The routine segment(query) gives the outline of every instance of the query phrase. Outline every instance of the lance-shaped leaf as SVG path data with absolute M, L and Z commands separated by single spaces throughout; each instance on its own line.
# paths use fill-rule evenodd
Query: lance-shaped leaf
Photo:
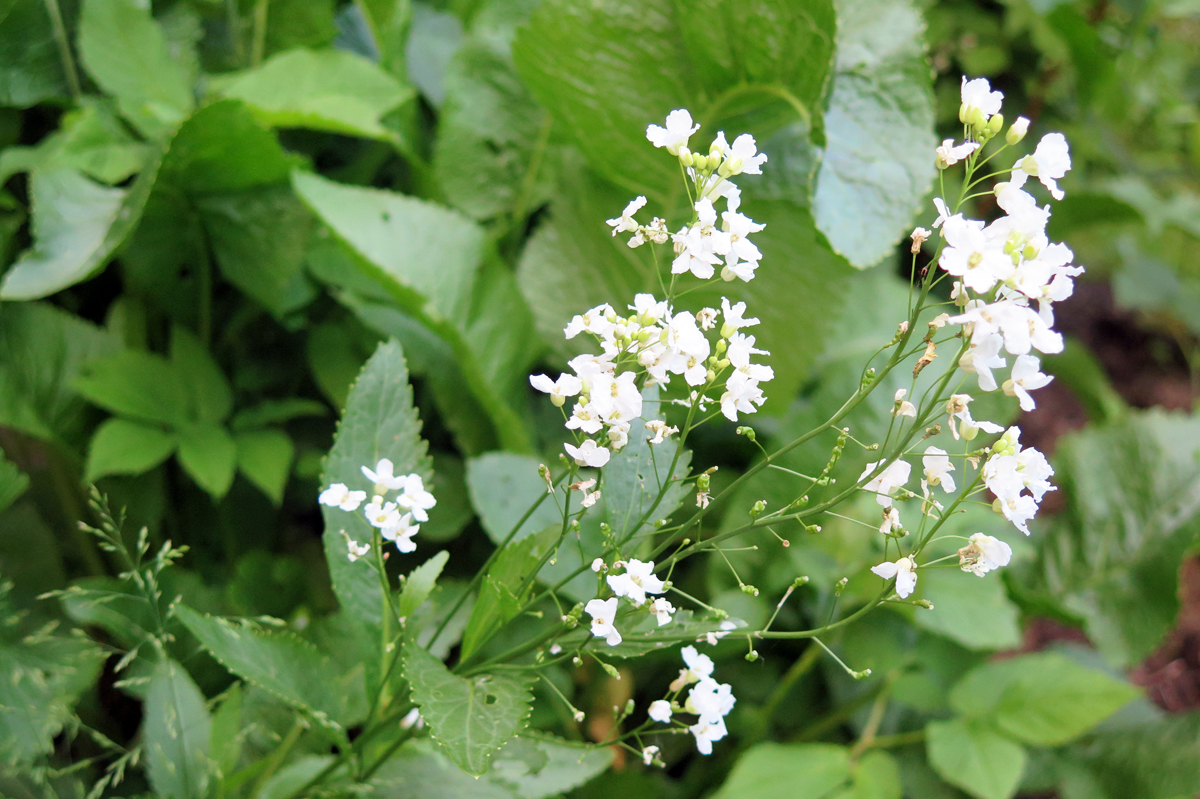
M 404 645 L 405 675 L 412 688 L 412 696 L 433 735 L 448 756 L 463 770 L 477 776 L 487 773 L 493 755 L 519 732 L 531 710 L 532 696 L 526 678 L 513 674 L 479 674 L 464 678 L 451 673 L 440 661 L 410 638 Z
M 403 618 L 408 618 L 423 604 L 435 587 L 437 579 L 449 558 L 449 552 L 441 551 L 410 573 L 405 580 L 397 606 L 396 614 Z
M 212 722 L 205 704 L 205 698 L 186 671 L 177 663 L 164 657 L 156 666 L 150 680 L 145 706 L 143 735 L 149 779 L 157 794 L 165 799 L 201 799 L 205 796 L 210 776 L 209 746 Z

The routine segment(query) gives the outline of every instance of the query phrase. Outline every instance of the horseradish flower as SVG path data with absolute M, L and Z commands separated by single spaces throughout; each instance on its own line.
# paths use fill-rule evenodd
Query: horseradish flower
M 685 706 L 686 710 L 699 716 L 704 720 L 714 723 L 727 716 L 736 703 L 736 698 L 732 695 L 731 686 L 727 684 L 718 684 L 715 680 L 706 677 L 700 680 L 695 686 L 690 689 Z
M 613 227 L 612 235 L 615 237 L 619 232 L 636 232 L 640 226 L 633 217 L 640 209 L 646 205 L 647 201 L 644 196 L 638 196 L 626 206 L 620 217 L 607 220 L 607 224 Z
M 399 489 L 403 486 L 405 477 L 393 475 L 394 464 L 388 458 L 379 459 L 374 471 L 365 466 L 361 467 L 362 473 L 375 485 L 375 494 L 382 494 L 389 490 Z
M 347 558 L 352 563 L 365 556 L 369 553 L 371 548 L 369 544 L 360 544 L 350 537 L 345 530 L 341 530 L 341 534 L 345 541 L 347 546 Z
M 651 745 L 642 749 L 642 758 L 644 765 L 649 766 L 653 764 L 658 756 L 660 749 L 658 746 Z
M 672 692 L 677 692 L 688 685 L 711 677 L 714 669 L 714 662 L 706 655 L 700 654 L 694 646 L 689 645 L 680 651 L 686 667 L 680 671 L 679 676 L 668 686 Z
M 399 507 L 411 511 L 414 518 L 419 522 L 424 522 L 428 521 L 427 511 L 436 505 L 436 500 L 431 493 L 425 490 L 422 478 L 416 472 L 403 477 L 402 492 L 396 501 Z
M 995 434 L 1000 433 L 1005 429 L 1001 426 L 990 422 L 973 420 L 969 411 L 968 405 L 974 399 L 971 395 L 963 394 L 952 394 L 946 405 L 946 409 L 952 434 L 955 440 L 962 438 L 968 441 L 972 441 L 981 430 L 988 434 Z
M 529 380 L 533 388 L 544 393 L 550 394 L 551 402 L 557 407 L 562 407 L 565 403 L 566 398 L 576 396 L 582 389 L 582 381 L 575 375 L 563 374 L 555 381 L 551 381 L 549 377 L 543 374 L 530 376 Z
M 965 286 L 979 293 L 990 291 L 997 282 L 1007 280 L 1014 273 L 1014 266 L 1010 257 L 989 241 L 981 222 L 965 219 L 960 213 L 946 219 L 943 234 L 947 246 L 939 260 L 939 266 L 949 274 L 961 278 Z
M 916 254 L 920 252 L 923 244 L 932 235 L 932 231 L 921 227 L 916 227 L 911 234 L 912 244 L 910 250 L 912 254 Z
M 970 537 L 968 546 L 959 549 L 960 567 L 963 571 L 975 574 L 981 577 L 990 571 L 1008 565 L 1011 559 L 1012 552 L 1010 547 L 1002 541 L 982 533 L 975 533 Z
M 1016 358 L 1012 371 L 1012 377 L 1003 384 L 1003 392 L 1009 396 L 1016 396 L 1019 400 L 1021 409 L 1028 412 L 1034 410 L 1035 403 L 1029 391 L 1041 388 L 1049 384 L 1054 379 L 1040 372 L 1040 362 L 1037 357 L 1029 355 L 1021 355 Z
M 907 393 L 907 389 L 901 388 L 896 391 L 894 397 L 894 406 L 891 414 L 896 417 L 908 417 L 915 418 L 917 414 L 917 410 L 913 403 L 905 399 Z
M 642 396 L 635 383 L 637 373 L 629 371 L 616 376 L 605 374 L 598 375 L 591 380 L 590 406 L 604 422 L 627 421 L 640 417 L 642 410 Z
M 959 361 L 959 366 L 964 372 L 976 374 L 979 390 L 987 392 L 996 390 L 997 384 L 991 370 L 1006 367 L 1006 360 L 999 355 L 1005 341 L 1000 334 L 982 334 L 972 338 L 972 342 Z
M 381 537 L 393 541 L 400 552 L 405 553 L 415 551 L 416 545 L 412 539 L 419 531 L 420 524 L 413 524 L 413 514 L 405 513 L 397 518 L 394 523 L 381 528 Z
M 758 386 L 760 382 L 741 370 L 734 370 L 726 382 L 725 391 L 720 400 L 721 410 L 725 417 L 734 422 L 738 421 L 738 413 L 753 413 L 757 411 L 756 405 L 761 406 L 767 400 Z
M 888 535 L 902 531 L 902 526 L 897 508 L 893 505 L 885 509 L 883 513 L 883 520 L 879 529 L 881 534 Z
M 724 229 L 729 235 L 729 251 L 725 256 L 726 266 L 721 275 L 727 282 L 737 277 L 747 282 L 751 279 L 761 257 L 761 253 L 747 236 L 765 229 L 765 225 L 756 223 L 740 213 L 726 210 L 722 215 Z
M 326 506 L 336 507 L 346 511 L 355 511 L 366 498 L 366 491 L 351 491 L 345 484 L 337 483 L 322 491 L 319 497 L 319 503 Z
M 591 570 L 598 574 L 607 567 L 602 558 L 597 557 L 593 561 L 591 565 Z
M 863 487 L 864 491 L 875 493 L 877 501 L 880 505 L 887 507 L 892 505 L 892 495 L 909 480 L 912 466 L 907 462 L 902 460 L 896 460 L 884 468 L 881 472 L 866 483 Z M 882 461 L 876 461 L 868 464 L 859 479 L 861 481 L 871 474 Z
M 697 641 L 703 640 L 711 646 L 716 646 L 719 640 L 725 637 L 733 630 L 738 627 L 734 622 L 726 620 L 719 623 L 719 631 L 710 631 L 705 633 L 703 639 L 697 639 Z
M 971 140 L 955 147 L 953 139 L 946 139 L 936 150 L 936 165 L 940 170 L 956 164 L 970 155 L 981 146 Z M 610 220 L 609 224 L 614 223 Z
M 670 622 L 676 609 L 665 597 L 657 597 L 650 605 L 650 611 L 656 618 L 658 626 L 664 626 Z
M 1023 140 L 1027 133 L 1030 122 L 1026 117 L 1019 116 L 1011 125 L 1006 135 L 1006 142 L 1010 145 L 1014 145 Z
M 723 718 L 714 722 L 701 718 L 696 724 L 689 727 L 689 731 L 694 735 L 698 751 L 704 755 L 710 755 L 712 751 L 712 744 L 727 736 L 727 730 Z
M 951 214 L 943 199 L 938 197 L 934 197 L 933 202 L 938 213 L 938 216 L 932 224 L 932 228 L 937 229 L 940 227 L 950 218 Z
M 613 324 L 608 317 L 616 315 L 610 305 L 603 304 L 573 318 L 564 330 L 565 338 L 571 339 L 580 333 L 586 331 L 602 337 L 612 330 Z
M 721 259 L 714 251 L 711 237 L 705 237 L 700 225 L 682 229 L 672 236 L 676 257 L 673 261 L 671 269 L 672 274 L 684 274 L 690 272 L 699 279 L 706 280 L 712 277 L 715 271 L 715 266 Z
M 668 426 L 663 420 L 650 420 L 645 423 L 645 429 L 649 431 L 652 435 L 647 440 L 652 444 L 661 444 L 672 435 L 679 432 L 678 428 L 673 426 Z
M 953 493 L 956 488 L 954 479 L 950 474 L 955 468 L 945 450 L 932 446 L 928 446 L 922 459 L 926 481 L 931 486 L 941 486 L 946 493 Z
M 1062 133 L 1050 133 L 1043 136 L 1032 155 L 1026 156 L 1014 167 L 1012 180 L 1018 187 L 1023 185 L 1029 176 L 1036 177 L 1047 189 L 1055 200 L 1062 200 L 1065 195 L 1058 186 L 1056 181 L 1062 178 L 1071 167 L 1068 143 Z
M 600 468 L 607 464 L 611 455 L 609 450 L 600 446 L 592 439 L 586 439 L 578 448 L 568 443 L 564 444 L 565 451 L 574 459 L 576 464 L 596 468 Z
M 382 496 L 377 495 L 364 509 L 365 516 L 369 524 L 380 529 L 394 525 L 399 522 L 400 514 L 395 503 L 390 501 L 385 503 Z
M 660 723 L 669 723 L 672 716 L 672 709 L 669 701 L 663 700 L 656 700 L 650 704 L 648 711 L 649 718 Z
M 648 126 L 646 133 L 647 139 L 657 148 L 665 148 L 673 155 L 678 155 L 681 147 L 685 147 L 692 134 L 699 130 L 700 125 L 694 125 L 690 113 L 685 109 L 677 109 L 667 115 L 665 128 L 655 125 Z
M 990 117 L 1000 112 L 1004 94 L 998 91 L 992 91 L 989 82 L 984 77 L 968 81 L 963 75 L 961 87 L 961 103 L 959 115 L 961 121 L 967 124 L 985 124 Z M 972 119 L 972 112 L 977 110 L 980 118 L 978 122 Z
M 911 558 L 903 557 L 894 562 L 885 562 L 871 568 L 872 572 L 886 580 L 895 578 L 895 588 L 897 595 L 901 598 L 907 598 L 914 591 L 917 580 L 916 567 Z
M 720 331 L 723 338 L 727 338 L 742 328 L 757 325 L 761 322 L 758 318 L 746 318 L 744 314 L 746 309 L 746 302 L 740 301 L 731 305 L 727 298 L 723 297 L 721 302 L 723 323 Z
M 725 159 L 718 169 L 718 174 L 724 177 L 731 177 L 740 174 L 761 174 L 761 165 L 768 160 L 767 154 L 758 154 L 754 137 L 749 134 L 742 134 L 736 138 L 731 146 L 723 152 Z M 724 134 L 720 132 L 717 137 L 723 145 Z
M 612 597 L 606 600 L 596 599 L 589 601 L 585 607 L 585 612 L 592 617 L 591 632 L 595 637 L 604 638 L 609 646 L 615 646 L 621 643 L 623 637 L 615 627 L 615 617 L 618 605 L 618 597 Z
M 643 562 L 632 558 L 626 565 L 626 573 L 619 575 L 610 575 L 606 579 L 609 586 L 618 597 L 626 597 L 637 606 L 641 606 L 646 600 L 646 594 L 660 594 L 665 592 L 666 588 L 665 583 L 653 574 L 654 562 Z

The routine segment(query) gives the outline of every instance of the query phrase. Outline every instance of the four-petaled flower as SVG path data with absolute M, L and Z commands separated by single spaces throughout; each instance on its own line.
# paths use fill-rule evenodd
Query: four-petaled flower
M 894 562 L 885 562 L 871 568 L 872 572 L 885 580 L 895 578 L 895 589 L 898 596 L 906 599 L 915 589 L 917 580 L 916 565 L 910 557 L 903 557 Z
M 621 643 L 622 636 L 615 626 L 615 620 L 618 604 L 618 597 L 612 597 L 606 600 L 594 599 L 589 601 L 585 607 L 585 612 L 592 617 L 591 632 L 595 637 L 604 638 L 609 646 L 615 646 Z

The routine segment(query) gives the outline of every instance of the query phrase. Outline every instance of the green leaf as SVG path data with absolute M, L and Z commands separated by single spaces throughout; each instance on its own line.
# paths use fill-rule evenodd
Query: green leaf
M 920 596 L 934 604 L 931 610 L 920 610 L 912 617 L 917 626 L 945 636 L 972 650 L 997 650 L 1017 648 L 1022 640 L 1018 621 L 1019 613 L 1017 608 L 1007 597 L 1003 582 L 997 579 L 983 578 L 954 569 L 923 569 L 919 581 Z
M 35 147 L 11 147 L 0 153 L 0 182 L 6 182 L 11 175 L 29 170 L 73 169 L 106 184 L 118 183 L 140 171 L 147 159 L 151 147 L 135 140 L 107 103 L 93 98 L 83 98 L 81 107 L 64 115 L 59 129 L 44 139 Z
M 94 403 L 112 412 L 142 420 L 175 426 L 188 422 L 189 401 L 183 378 L 175 364 L 158 355 L 142 351 L 126 350 L 88 364 L 75 381 L 76 389 Z
M 351 387 L 370 354 L 370 349 L 364 350 L 363 342 L 349 332 L 344 325 L 339 325 L 332 322 L 325 322 L 314 327 L 309 333 L 306 350 L 307 359 L 314 380 L 328 400 L 337 408 L 344 408 Z
M 963 715 L 991 720 L 1002 730 L 1014 738 L 1034 745 L 1058 746 L 1080 736 L 1102 721 L 1140 693 L 1136 687 L 1113 678 L 1103 672 L 1081 666 L 1057 652 L 1031 654 L 983 665 L 968 673 L 951 691 L 951 705 Z
M 277 505 L 281 503 L 291 469 L 294 452 L 294 446 L 290 437 L 284 432 L 277 430 L 252 430 L 235 433 L 237 467 L 245 476 Z
M 340 729 L 362 720 L 368 711 L 361 664 L 347 673 L 341 672 L 329 657 L 319 652 L 313 645 L 289 632 L 264 632 L 246 620 L 228 619 L 201 614 L 185 606 L 179 606 L 177 611 L 180 619 L 208 651 L 229 670 L 243 679 L 268 691 L 292 705 L 310 712 L 322 723 Z
M 25 492 L 29 484 L 29 477 L 21 472 L 15 464 L 5 458 L 3 452 L 0 450 L 0 514 L 5 510 Z
M 183 378 L 184 386 L 189 398 L 190 418 L 206 423 L 218 423 L 224 420 L 232 410 L 233 402 L 232 391 L 224 374 L 208 350 L 194 333 L 176 324 L 172 329 L 170 360 Z
M 1174 625 L 1179 610 L 1177 570 L 1185 552 L 1200 539 L 1200 420 L 1160 411 L 1130 412 L 1129 418 L 1119 424 L 1092 428 L 1062 437 L 1053 462 L 1067 502 L 1067 511 L 1039 537 L 1039 568 L 1047 592 L 1086 620 L 1086 632 L 1111 664 L 1128 666 L 1150 654 Z
M 276 55 L 255 69 L 234 78 L 220 90 L 224 96 L 242 100 L 255 110 L 257 116 L 267 124 L 276 127 L 306 128 L 392 141 L 396 136 L 381 124 L 381 117 L 413 96 L 413 90 L 362 57 L 340 50 L 313 51 L 298 49 Z
M 463 637 L 461 657 L 466 661 L 497 631 L 518 614 L 533 585 L 533 578 L 543 559 L 559 541 L 562 530 L 561 522 L 532 535 L 510 543 L 500 551 L 487 572 Z
M 164 461 L 175 451 L 177 444 L 176 437 L 160 428 L 113 416 L 98 427 L 93 437 L 89 448 L 85 480 L 91 484 L 105 475 L 120 474 L 136 475 L 148 471 Z
M 399 344 L 383 343 L 367 363 L 349 395 L 335 441 L 326 462 L 322 487 L 341 482 L 353 488 L 367 490 L 369 486 L 361 471 L 362 466 L 373 467 L 382 458 L 391 459 L 396 474 L 417 473 L 428 483 L 431 477 L 431 466 L 426 444 L 420 437 L 420 421 L 415 410 L 404 357 Z M 357 542 L 371 542 L 373 531 L 360 515 L 323 506 L 325 524 L 324 543 L 334 589 L 343 612 L 372 625 L 380 624 L 383 601 L 377 576 L 365 563 L 349 563 L 341 529 Z
M 923 42 L 923 22 L 919 11 L 909 3 L 890 0 L 835 0 L 838 19 L 838 54 L 825 121 L 826 148 L 816 181 L 812 210 L 818 227 L 836 251 L 857 267 L 868 267 L 893 253 L 894 244 L 910 231 L 913 215 L 928 190 L 934 175 L 933 100 Z
M 149 780 L 156 793 L 166 799 L 204 799 L 209 779 L 209 750 L 212 721 L 208 713 L 203 695 L 184 669 L 169 658 L 163 658 L 157 665 L 151 678 L 145 705 L 143 736 Z
M 246 431 L 271 425 L 282 424 L 297 418 L 308 417 L 322 417 L 328 415 L 328 407 L 320 401 L 298 397 L 273 400 L 265 400 L 255 406 L 238 411 L 230 423 L 232 429 L 238 431 Z M 357 375 L 357 368 L 353 374 Z M 353 378 L 347 382 L 352 382 Z
M 209 752 L 217 774 L 222 775 L 232 774 L 236 767 L 240 758 L 245 738 L 243 720 L 243 691 L 241 683 L 235 683 L 230 686 L 213 715 L 210 735 Z
M 843 791 L 832 795 L 832 799 L 901 799 L 903 785 L 896 762 L 887 752 L 877 749 L 866 751 L 854 766 L 851 785 Z
M 926 740 L 929 762 L 943 779 L 979 799 L 1012 799 L 1019 785 L 1027 760 L 1025 751 L 1021 746 L 982 723 L 959 719 L 948 721 L 934 721 L 926 725 Z
M 822 799 L 844 784 L 851 774 L 852 766 L 848 749 L 826 744 L 786 744 L 764 743 L 753 746 L 740 757 L 723 785 L 714 795 L 714 799 L 732 799 L 736 797 L 751 796 L 761 799 L 789 799 L 800 796 L 810 799 Z
M 1200 712 L 1193 711 L 1185 713 L 1175 713 L 1135 725 L 1099 731 L 1085 745 L 1074 747 L 1074 751 L 1096 776 L 1098 783 L 1108 789 L 1113 799 L 1182 799 L 1194 796 L 1200 789 Z
M 540 505 L 518 529 L 512 540 L 516 542 L 561 520 L 561 512 L 555 502 L 547 493 L 548 487 L 538 470 L 540 460 L 533 456 L 502 452 L 493 452 L 468 460 L 466 478 L 471 501 L 489 538 L 497 545 L 503 542 L 534 502 L 546 496 Z
M 234 440 L 224 428 L 217 425 L 200 423 L 181 426 L 177 429 L 179 462 L 200 487 L 216 498 L 223 497 L 228 491 L 237 468 L 238 449 Z
M 85 0 L 80 18 L 78 44 L 82 63 L 99 86 L 116 98 L 123 114 L 148 138 L 162 138 L 188 115 L 195 104 L 186 73 L 171 56 L 162 29 L 150 14 L 149 8 L 131 0 Z
M 261 126 L 245 104 L 234 100 L 224 100 L 206 106 L 188 118 L 172 139 L 162 165 L 161 179 L 165 183 L 198 195 L 246 190 L 285 181 L 296 162 L 283 151 L 276 135 Z
M 413 701 L 418 705 L 432 735 L 452 761 L 469 774 L 480 776 L 487 772 L 491 760 L 496 751 L 515 736 L 531 711 L 532 696 L 526 679 L 514 674 L 479 674 L 466 679 L 450 673 L 443 663 L 409 638 L 404 645 L 405 676 L 411 684 Z
M 485 259 L 483 230 L 457 213 L 423 201 L 390 192 L 340 185 L 314 175 L 297 172 L 292 180 L 297 192 L 316 214 L 360 257 L 354 263 L 400 308 L 410 314 L 448 343 L 473 393 L 487 410 L 506 449 L 529 450 L 528 434 L 513 408 L 524 396 L 527 365 L 538 352 L 531 344 L 532 318 L 517 289 L 511 271 L 492 257 Z M 407 242 L 402 249 L 393 244 L 397 240 Z
M 282 768 L 267 780 L 259 792 L 255 795 L 255 799 L 290 799 L 335 760 L 332 755 L 307 755 L 300 758 Z
M 77 171 L 65 168 L 35 171 L 29 181 L 33 205 L 33 246 L 23 254 L 4 275 L 0 288 L 0 300 L 26 300 L 44 297 L 94 276 L 137 226 L 157 173 L 157 163 L 148 165 L 128 189 L 115 189 L 98 185 Z
M 68 86 L 47 5 L 43 0 L 9 0 L 0 6 L 0 106 L 28 108 L 50 98 L 65 97 L 68 93 Z
M 434 589 L 437 579 L 449 558 L 449 552 L 441 551 L 420 566 L 414 569 L 406 578 L 400 596 L 396 612 L 399 617 L 407 619 L 424 603 Z
M 448 541 L 457 537 L 475 516 L 470 503 L 465 478 L 465 468 L 462 461 L 456 457 L 440 453 L 434 453 L 434 477 L 429 491 L 438 498 L 439 513 L 421 526 L 421 534 L 426 540 L 438 543 Z

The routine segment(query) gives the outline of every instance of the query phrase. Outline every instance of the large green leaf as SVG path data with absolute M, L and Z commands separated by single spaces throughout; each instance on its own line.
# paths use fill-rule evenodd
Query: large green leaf
M 982 665 L 968 673 L 953 689 L 950 697 L 951 705 L 964 716 L 987 719 L 1010 736 L 1030 744 L 1046 746 L 1060 745 L 1078 737 L 1115 712 L 1140 692 L 1137 688 L 1097 670 L 1082 666 L 1058 653 L 1032 654 Z
M 811 799 L 822 799 L 843 785 L 851 775 L 852 765 L 848 749 L 826 744 L 789 744 L 763 743 L 750 748 L 738 760 L 729 776 L 715 795 L 713 799 L 733 799 L 744 796 L 753 796 L 762 799 L 788 799 L 801 796 Z
M 381 117 L 411 97 L 413 90 L 362 57 L 340 50 L 316 51 L 297 49 L 276 55 L 257 68 L 235 77 L 221 88 L 224 96 L 241 100 L 248 104 L 265 123 L 275 127 L 295 128 L 300 127 L 386 140 L 394 139 L 395 135 L 381 124 Z
M 525 425 L 513 409 L 524 393 L 527 366 L 537 354 L 531 342 L 532 318 L 508 269 L 485 252 L 483 231 L 460 214 L 417 199 L 390 192 L 341 185 L 310 174 L 296 172 L 293 182 L 299 195 L 359 257 L 353 262 L 400 308 L 409 313 L 448 343 L 473 393 L 490 415 L 503 445 L 508 449 L 527 450 L 529 446 Z M 405 241 L 405 247 L 395 247 L 395 241 Z
M 85 478 L 86 482 L 94 482 L 101 477 L 114 474 L 136 475 L 145 472 L 166 460 L 176 450 L 177 442 L 176 437 L 158 427 L 113 416 L 98 427 L 89 446 Z
M 0 154 L 0 182 L 6 182 L 11 175 L 30 170 L 48 170 L 61 167 L 73 169 L 106 184 L 117 184 L 139 171 L 145 162 L 151 146 L 135 140 L 109 103 L 93 98 L 85 98 L 78 109 L 64 114 L 59 129 L 33 147 L 9 147 Z
M 367 700 L 361 664 L 348 672 L 341 671 L 330 657 L 319 652 L 315 646 L 289 632 L 264 631 L 247 621 L 226 619 L 199 613 L 185 606 L 179 606 L 178 612 L 180 619 L 212 655 L 234 674 L 272 693 L 290 704 L 309 712 L 319 721 L 337 728 L 348 727 L 366 716 Z
M 831 799 L 901 799 L 903 787 L 896 762 L 886 751 L 877 749 L 867 751 L 854 765 L 850 786 L 840 792 L 833 794 Z
M 127 190 L 101 186 L 71 168 L 56 168 L 33 172 L 30 183 L 33 206 L 33 246 L 22 255 L 5 274 L 0 287 L 0 300 L 26 300 L 44 297 L 94 276 L 136 227 L 156 176 L 157 164 L 151 163 Z
M 237 468 L 277 505 L 281 503 L 291 469 L 295 447 L 287 434 L 280 430 L 263 429 L 237 432 L 234 436 L 236 446 Z
M 184 388 L 188 396 L 189 417 L 204 423 L 220 423 L 227 418 L 233 407 L 232 391 L 224 374 L 207 348 L 192 331 L 177 325 L 172 328 L 170 359 L 184 379 Z
M 76 389 L 94 403 L 114 413 L 146 421 L 174 425 L 186 423 L 189 419 L 189 403 L 185 380 L 176 364 L 156 354 L 135 350 L 125 350 L 87 365 L 75 382 Z
M 0 106 L 29 107 L 47 99 L 67 96 L 68 85 L 47 4 L 42 0 L 8 0 L 0 5 Z
M 512 540 L 516 542 L 561 520 L 561 512 L 553 498 L 547 495 L 548 486 L 539 473 L 540 460 L 533 456 L 502 452 L 491 452 L 469 460 L 467 464 L 467 483 L 472 503 L 489 538 L 497 545 L 503 542 L 533 504 L 547 494 L 538 507 L 521 525 Z
M 236 470 L 238 453 L 236 443 L 223 426 L 201 423 L 181 425 L 177 430 L 179 462 L 200 487 L 216 498 L 223 497 L 229 490 Z
M 926 740 L 929 762 L 943 779 L 979 799 L 1011 799 L 1015 794 L 1026 765 L 1026 752 L 1020 745 L 997 732 L 982 722 L 956 719 L 949 721 L 933 721 L 926 726 Z
M 322 486 L 343 483 L 354 489 L 369 490 L 368 482 L 361 472 L 363 465 L 372 469 L 381 458 L 391 459 L 396 474 L 417 473 L 428 483 L 431 477 L 431 462 L 427 454 L 427 445 L 420 437 L 420 422 L 415 409 L 404 356 L 399 345 L 393 342 L 381 345 L 367 363 L 350 393 L 334 444 L 326 461 Z M 371 542 L 373 532 L 361 515 L 324 506 L 325 531 L 324 544 L 335 592 L 343 611 L 364 622 L 378 625 L 382 617 L 382 598 L 377 575 L 364 563 L 349 563 L 342 530 L 358 542 Z
M 412 696 L 434 737 L 452 761 L 465 771 L 476 776 L 486 773 L 497 750 L 517 735 L 531 710 L 532 696 L 526 678 L 512 673 L 479 674 L 466 678 L 451 674 L 443 663 L 409 638 L 403 646 L 405 674 L 412 688 Z
M 1178 612 L 1177 573 L 1183 555 L 1200 537 L 1200 419 L 1156 411 L 1133 413 L 1122 423 L 1089 429 L 1062 438 L 1053 461 L 1068 504 L 1068 511 L 1040 537 L 1039 565 L 1050 593 L 1086 620 L 1088 635 L 1112 664 L 1129 665 L 1151 653 L 1174 623 Z
M 150 680 L 144 711 L 143 736 L 149 780 L 156 793 L 166 799 L 204 799 L 210 775 L 209 747 L 212 722 L 205 704 L 205 698 L 186 671 L 177 663 L 164 657 L 156 666 Z
M 871 266 L 892 253 L 896 242 L 909 231 L 915 210 L 928 190 L 934 175 L 933 97 L 930 89 L 931 75 L 924 53 L 922 19 L 919 10 L 906 0 L 835 0 L 838 19 L 838 55 L 825 122 L 826 146 L 812 202 L 817 226 L 835 249 L 857 267 Z
M 85 0 L 80 18 L 78 41 L 81 61 L 98 85 L 116 98 L 123 114 L 148 138 L 161 138 L 186 117 L 195 103 L 185 70 L 171 56 L 162 28 L 151 16 L 149 7 L 130 0 Z
M 918 626 L 941 634 L 971 649 L 996 650 L 1016 648 L 1022 641 L 1018 620 L 1018 608 L 1008 599 L 1002 580 L 980 577 L 954 569 L 931 569 L 922 573 L 919 587 L 920 597 L 933 603 L 933 608 L 917 612 L 913 619 Z

